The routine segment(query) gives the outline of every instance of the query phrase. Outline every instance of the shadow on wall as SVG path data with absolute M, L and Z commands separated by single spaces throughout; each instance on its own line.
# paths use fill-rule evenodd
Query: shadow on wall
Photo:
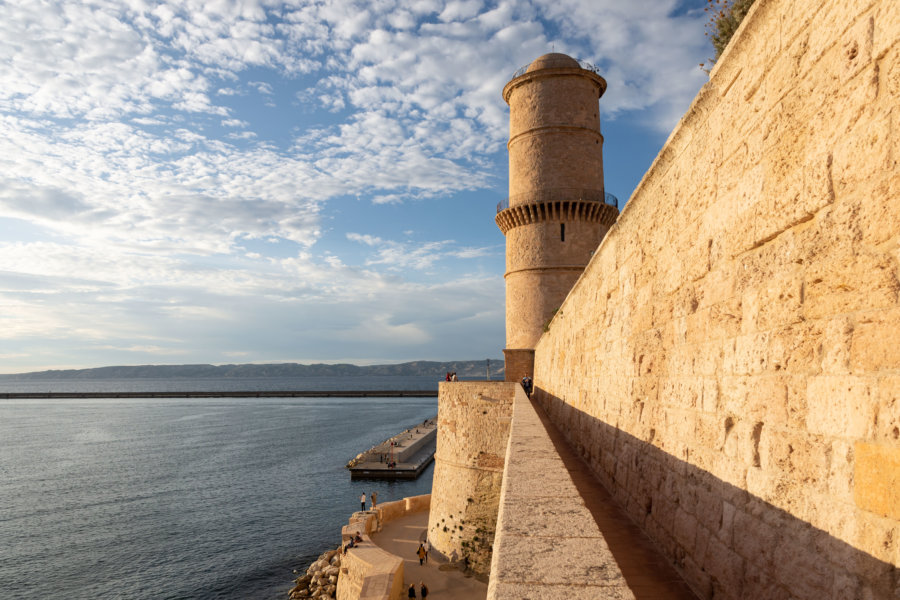
M 560 431 L 622 508 L 651 538 L 663 555 L 678 568 L 701 598 L 788 600 L 855 599 L 900 599 L 900 569 L 854 547 L 731 484 L 652 445 L 571 406 L 537 387 L 533 396 L 546 411 L 553 425 Z M 617 558 L 628 550 L 609 540 L 610 549 Z M 572 438 L 573 432 L 580 432 L 582 441 Z M 558 447 L 559 436 L 553 436 Z

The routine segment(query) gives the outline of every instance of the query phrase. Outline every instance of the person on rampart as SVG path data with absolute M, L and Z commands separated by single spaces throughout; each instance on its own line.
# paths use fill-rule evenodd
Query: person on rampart
M 377 493 L 378 492 L 374 491 L 370 493 L 371 502 L 371 506 L 372 510 L 376 510 L 377 500 Z
M 421 542 L 416 552 L 420 562 L 420 566 L 423 565 L 424 560 L 426 556 L 426 552 L 424 549 L 423 543 L 422 545 Z
M 525 374 L 522 379 L 521 384 L 527 396 L 531 395 L 533 387 L 533 381 L 531 377 Z
M 361 511 L 365 511 L 366 509 L 366 494 L 363 492 L 360 497 L 361 507 Z

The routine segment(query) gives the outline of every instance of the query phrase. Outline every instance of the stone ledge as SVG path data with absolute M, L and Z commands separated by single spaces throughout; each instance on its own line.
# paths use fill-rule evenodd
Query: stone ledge
M 633 600 L 635 596 L 630 589 L 597 524 L 586 506 L 536 411 L 520 386 L 516 386 L 512 421 L 507 452 L 487 600 L 520 600 L 524 598 L 547 600 L 610 598 L 616 600 Z

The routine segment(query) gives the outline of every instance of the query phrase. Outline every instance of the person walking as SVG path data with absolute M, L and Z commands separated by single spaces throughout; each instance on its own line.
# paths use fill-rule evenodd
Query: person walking
M 365 511 L 366 509 L 366 494 L 363 492 L 360 497 L 361 507 L 361 511 Z
M 411 583 L 408 589 L 408 593 L 407 597 L 410 599 L 414 599 L 416 598 L 416 594 L 415 585 Z
M 424 560 L 426 555 L 426 553 L 424 549 L 423 544 L 420 543 L 420 544 L 416 553 L 419 558 L 420 564 L 420 566 L 423 565 Z
M 420 596 L 422 599 L 426 599 L 428 594 L 428 589 L 424 582 L 420 581 Z
M 428 560 L 428 554 L 430 550 L 430 542 L 426 539 L 423 544 L 423 548 L 425 552 L 424 563 L 427 564 Z

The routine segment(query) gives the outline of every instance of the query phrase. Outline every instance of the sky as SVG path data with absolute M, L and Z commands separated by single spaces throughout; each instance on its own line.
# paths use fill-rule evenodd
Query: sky
M 699 67 L 713 52 L 704 34 L 706 0 L 368 0 L 182 0 L 8 0 L 0 3 L 0 373 L 135 364 L 310 362 L 388 363 L 405 361 L 501 358 L 504 345 L 504 238 L 494 222 L 497 204 L 508 195 L 508 112 L 500 91 L 516 69 L 553 50 L 593 63 L 609 85 L 600 101 L 606 190 L 625 202 L 707 77 Z

